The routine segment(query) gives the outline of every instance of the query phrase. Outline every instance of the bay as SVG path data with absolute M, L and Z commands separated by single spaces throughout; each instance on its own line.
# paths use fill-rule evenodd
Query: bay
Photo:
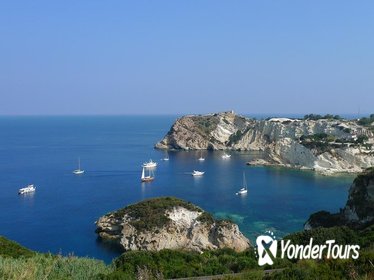
M 25 116 L 20 117 L 0 117 L 0 234 L 34 250 L 40 251 L 93 257 L 109 262 L 120 254 L 116 248 L 112 248 L 97 240 L 94 222 L 103 214 L 147 198 L 162 196 L 175 196 L 192 202 L 220 218 L 229 218 L 236 222 L 245 235 L 253 241 L 266 230 L 273 230 L 277 237 L 302 229 L 304 223 L 311 213 L 321 210 L 337 211 L 344 206 L 353 176 L 327 177 L 312 172 L 273 167 L 251 167 L 244 164 L 255 155 L 248 152 L 231 152 L 231 158 L 224 160 L 220 151 L 204 151 L 205 162 L 198 161 L 201 152 L 189 151 L 169 152 L 170 161 L 161 161 L 166 152 L 153 149 L 154 144 L 162 138 L 178 116 Z M 153 183 L 140 183 L 141 164 L 151 158 L 158 162 Z M 38 187 L 34 195 L 17 196 L 18 189 L 31 183 Z M 243 173 L 245 171 L 248 184 L 248 194 L 244 196 L 234 195 L 241 186 Z M 79 157 L 85 173 L 79 176 L 73 174 Z M 205 175 L 200 178 L 191 177 L 193 169 L 205 171 Z

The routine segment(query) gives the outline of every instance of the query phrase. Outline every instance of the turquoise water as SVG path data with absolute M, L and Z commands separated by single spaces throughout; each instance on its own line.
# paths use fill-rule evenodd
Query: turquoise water
M 0 117 L 0 234 L 38 251 L 95 257 L 108 262 L 121 253 L 96 240 L 94 221 L 103 214 L 146 198 L 170 195 L 191 201 L 221 218 L 230 218 L 237 222 L 246 236 L 252 239 L 260 233 L 272 229 L 279 237 L 302 228 L 305 221 L 311 213 L 320 210 L 336 211 L 346 203 L 347 191 L 353 177 L 322 177 L 311 172 L 292 170 L 281 168 L 251 167 L 244 165 L 254 154 L 233 152 L 231 159 L 223 160 L 220 152 L 204 152 L 205 162 L 197 162 L 199 152 L 169 152 L 170 161 L 163 163 L 164 152 L 153 149 L 154 144 L 164 136 L 176 118 L 172 116 L 121 116 L 101 117 Z M 140 183 L 141 163 L 151 158 L 159 162 L 154 182 L 145 184 Z M 241 197 L 234 195 L 242 184 L 242 171 L 246 172 L 249 191 L 247 196 Z M 30 183 L 36 184 L 37 190 L 34 195 L 17 196 L 18 189 Z M 71 173 L 77 166 L 77 157 L 81 158 L 82 168 L 86 170 L 84 176 L 77 176 Z M 194 169 L 206 171 L 202 178 L 195 178 L 188 174 Z

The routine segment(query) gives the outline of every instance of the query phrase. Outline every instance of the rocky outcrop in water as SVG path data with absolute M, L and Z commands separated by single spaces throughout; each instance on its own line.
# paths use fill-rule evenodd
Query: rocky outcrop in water
M 96 231 L 103 240 L 111 240 L 121 245 L 124 250 L 146 250 L 181 249 L 199 251 L 223 248 L 230 248 L 236 251 L 243 251 L 250 247 L 250 242 L 239 230 L 238 226 L 230 221 L 223 221 L 215 220 L 211 215 L 200 208 L 190 203 L 174 198 L 168 197 L 146 200 L 138 203 L 107 214 L 101 217 L 96 223 L 97 227 Z
M 356 177 L 349 191 L 349 196 L 345 207 L 338 213 L 332 214 L 326 211 L 322 211 L 312 214 L 305 224 L 305 229 L 310 229 L 318 227 L 327 227 L 347 225 L 354 228 L 358 228 L 368 226 L 374 224 L 374 168 L 370 168 Z
M 191 115 L 182 117 L 175 122 L 165 137 L 154 146 L 159 149 L 191 150 L 211 149 L 209 150 L 263 151 L 262 156 L 251 161 L 247 164 L 260 165 L 277 165 L 289 167 L 315 170 L 325 174 L 331 174 L 339 172 L 347 172 L 358 173 L 365 169 L 374 165 L 374 134 L 372 129 L 360 125 L 355 121 L 339 119 L 320 119 L 316 120 L 310 119 L 301 120 L 297 119 L 275 118 L 264 120 L 255 120 L 237 115 L 232 112 L 225 112 L 216 114 L 204 115 Z

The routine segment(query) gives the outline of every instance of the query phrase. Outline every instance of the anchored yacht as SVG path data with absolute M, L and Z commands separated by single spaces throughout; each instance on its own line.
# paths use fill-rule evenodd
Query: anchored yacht
M 23 194 L 35 192 L 36 188 L 33 184 L 31 184 L 26 187 L 19 189 L 18 194 Z
M 205 172 L 201 171 L 194 170 L 192 173 L 192 176 L 200 176 L 204 175 Z

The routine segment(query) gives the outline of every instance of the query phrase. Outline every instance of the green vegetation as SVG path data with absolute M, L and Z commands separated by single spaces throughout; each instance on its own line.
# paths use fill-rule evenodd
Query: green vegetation
M 134 279 L 140 270 L 147 271 L 154 279 L 161 275 L 166 279 L 182 277 L 187 277 L 233 273 L 240 272 L 251 269 L 259 269 L 255 256 L 253 251 L 246 251 L 242 253 L 237 253 L 232 250 L 224 249 L 225 250 L 208 251 L 201 254 L 197 252 L 191 252 L 171 250 L 163 250 L 159 252 L 129 252 L 124 254 L 115 260 L 114 264 L 115 268 L 114 272 L 103 279 L 116 279 L 112 276 L 126 275 L 130 279 Z
M 309 140 L 314 142 L 319 141 L 331 142 L 335 141 L 336 138 L 332 135 L 329 135 L 325 133 L 317 133 L 319 134 L 308 135 L 304 135 L 300 137 L 300 140 L 305 141 Z
M 311 214 L 309 220 L 308 219 L 309 224 L 313 227 L 331 227 L 340 225 L 344 224 L 344 219 L 341 214 L 342 213 L 335 213 L 333 214 L 327 211 L 318 211 L 318 212 Z
M 294 233 L 283 238 L 288 239 L 292 241 L 292 243 L 298 244 L 302 244 L 307 245 L 312 237 L 313 239 L 313 244 L 324 244 L 326 240 L 333 239 L 339 244 L 345 245 L 346 244 L 361 244 L 361 238 L 358 231 L 356 231 L 345 226 L 337 227 L 325 228 L 321 227 L 315 228 L 311 230 Z M 367 232 L 374 232 L 374 226 Z
M 356 221 L 347 220 L 343 210 L 337 213 L 332 213 L 325 211 L 320 211 L 315 213 L 311 215 L 308 221 L 312 227 L 329 227 L 347 225 L 349 224 L 350 227 L 360 228 L 364 227 L 373 222 L 367 219 L 369 217 L 373 217 L 374 213 L 374 206 L 373 201 L 368 193 L 368 187 L 370 182 L 374 181 L 374 167 L 369 168 L 355 178 L 352 187 L 351 187 L 348 200 L 346 204 L 350 209 L 354 209 L 358 217 L 361 221 L 366 219 L 367 223 L 360 223 Z
M 374 269 L 372 261 L 374 258 L 374 225 L 358 232 L 347 227 L 318 228 L 308 231 L 304 231 L 292 234 L 283 238 L 290 239 L 294 243 L 307 245 L 312 236 L 314 244 L 324 244 L 326 240 L 336 240 L 336 244 L 356 244 L 360 245 L 360 256 L 357 260 L 351 259 L 344 260 L 339 259 L 305 260 L 294 261 L 290 264 L 282 271 L 274 273 L 266 277 L 266 279 L 354 279 L 373 279 L 374 275 Z
M 34 252 L 22 246 L 15 242 L 9 240 L 1 236 L 0 237 L 0 256 L 5 257 L 10 257 L 14 258 L 25 257 L 25 258 L 34 256 L 35 254 Z
M 240 130 L 239 130 L 235 133 L 231 134 L 228 141 L 228 145 L 231 145 L 237 143 L 242 137 L 244 133 Z
M 245 135 L 250 129 L 251 128 L 247 128 L 243 131 L 239 130 L 235 133 L 231 134 L 227 143 L 228 146 L 238 143 L 242 138 L 244 134 Z
M 217 126 L 219 122 L 219 118 L 217 116 L 213 115 L 209 116 L 196 116 L 192 117 L 192 119 L 196 125 L 197 130 L 200 131 L 201 134 L 205 135 L 209 135 L 211 131 L 213 131 Z
M 222 222 L 219 220 L 214 219 L 212 215 L 191 203 L 174 197 L 161 197 L 145 200 L 140 202 L 126 207 L 110 213 L 108 214 L 113 214 L 117 218 L 121 218 L 125 215 L 127 215 L 133 219 L 129 223 L 133 226 L 139 231 L 148 231 L 156 229 L 164 226 L 168 224 L 171 220 L 166 216 L 165 217 L 165 212 L 177 207 L 182 207 L 188 210 L 193 211 L 201 212 L 201 215 L 196 219 L 199 221 L 205 223 L 212 224 L 215 222 Z
M 64 257 L 59 255 L 43 254 L 37 253 L 23 247 L 18 244 L 3 237 L 0 237 L 0 279 L 16 280 L 23 279 L 30 279 L 34 280 L 45 279 L 78 279 L 99 279 L 99 275 L 107 275 L 113 271 L 112 266 L 105 265 L 104 262 L 98 260 L 86 258 L 80 258 L 72 256 Z
M 208 212 L 204 212 L 196 219 L 199 221 L 203 223 L 212 224 L 213 224 L 215 220 L 214 220 L 213 216 L 209 213 Z
M 319 155 L 320 154 L 329 151 L 334 148 L 342 148 L 350 146 L 351 147 L 362 146 L 370 150 L 372 146 L 371 144 L 367 144 L 368 137 L 364 135 L 358 136 L 356 140 L 352 139 L 341 138 L 337 138 L 332 135 L 324 133 L 317 133 L 319 134 L 306 135 L 302 135 L 299 139 L 301 144 L 310 149 L 315 149 Z M 348 128 L 344 130 L 349 130 Z
M 364 144 L 364 142 L 368 141 L 368 137 L 365 135 L 361 135 L 357 137 L 356 143 L 360 144 Z
M 327 114 L 323 116 L 324 115 L 314 114 L 308 114 L 304 116 L 304 120 L 313 120 L 326 119 L 333 120 L 331 119 L 337 120 L 341 120 L 342 118 L 341 116 L 337 115 L 335 115 Z
M 164 215 L 165 211 L 171 210 L 176 207 L 182 207 L 187 209 L 193 211 L 203 212 L 203 210 L 189 202 L 184 201 L 173 197 L 161 197 L 159 198 L 155 198 L 142 201 L 136 204 L 130 205 L 126 207 L 111 213 L 116 217 L 120 218 L 127 214 L 133 219 L 130 224 L 140 231 L 145 231 L 150 230 L 161 227 L 162 227 L 172 221 L 166 216 Z
M 150 280 L 213 275 L 230 274 L 222 278 L 227 280 L 256 279 L 374 279 L 374 225 L 371 221 L 371 225 L 361 229 L 350 228 L 346 226 L 337 226 L 325 228 L 321 227 L 291 234 L 283 238 L 295 244 L 308 244 L 311 237 L 314 244 L 323 244 L 328 240 L 335 240 L 337 244 L 360 244 L 360 257 L 356 259 L 327 259 L 326 255 L 322 260 L 292 260 L 276 258 L 272 266 L 258 267 L 256 254 L 252 249 L 239 253 L 229 249 L 223 249 L 207 251 L 201 253 L 181 250 L 163 250 L 158 252 L 144 251 L 133 251 L 125 252 L 109 265 L 105 265 L 102 261 L 86 258 L 36 253 L 18 244 L 0 236 L 0 279 L 50 279 L 54 280 L 77 279 L 99 279 L 103 280 L 120 279 L 146 279 Z M 112 214 L 121 216 L 126 213 L 135 217 L 134 223 L 141 228 L 151 228 L 167 221 L 156 216 L 163 216 L 164 211 L 180 206 L 193 211 L 203 211 L 196 206 L 180 199 L 169 197 L 148 200 L 131 205 Z M 355 179 L 354 183 L 359 187 L 357 191 L 349 196 L 362 201 L 363 192 L 359 186 L 365 186 L 369 181 L 374 180 L 374 168 L 369 168 Z M 204 211 L 198 219 L 203 222 L 210 223 L 214 221 L 213 216 Z M 146 220 L 145 224 L 139 224 L 137 219 Z M 318 135 L 315 139 L 325 139 L 324 135 Z M 264 272 L 268 269 L 272 270 L 270 274 Z M 364 205 L 364 207 L 373 207 L 372 205 Z M 146 225 L 147 221 L 152 225 Z
M 358 122 L 358 124 L 365 126 L 370 126 L 374 121 L 374 114 L 372 114 L 368 117 L 365 117 L 361 118 Z
M 323 153 L 330 150 L 334 147 L 333 146 L 332 143 L 337 139 L 333 136 L 325 133 L 318 133 L 320 134 L 306 135 L 301 135 L 300 140 L 301 144 L 310 149 L 314 149 L 317 150 L 317 153 Z
M 255 253 L 251 250 L 240 253 L 228 250 L 209 251 L 202 253 L 168 250 L 157 252 L 131 252 L 125 253 L 114 261 L 114 271 L 101 279 L 134 279 L 140 275 L 146 274 L 149 279 L 161 279 L 157 277 L 172 278 L 187 277 L 233 273 L 244 273 L 239 275 L 228 276 L 223 279 L 253 279 L 245 277 L 249 275 L 255 279 L 350 279 L 353 272 L 358 279 L 370 279 L 374 272 L 371 262 L 374 256 L 373 242 L 374 238 L 374 225 L 360 231 L 356 231 L 346 227 L 320 228 L 288 235 L 283 239 L 289 239 L 298 244 L 308 244 L 312 236 L 315 244 L 323 244 L 326 240 L 335 239 L 338 244 L 359 244 L 361 247 L 359 259 L 339 260 L 326 259 L 318 260 L 285 260 L 277 258 L 273 266 L 258 267 Z M 262 269 L 284 269 L 265 276 Z
M 345 227 L 319 228 L 308 231 L 304 231 L 288 235 L 283 239 L 289 239 L 298 244 L 307 244 L 312 236 L 315 244 L 321 244 L 328 240 L 333 239 L 340 244 L 357 244 L 361 245 L 360 256 L 357 260 L 350 259 L 344 260 L 323 259 L 319 260 L 284 260 L 277 258 L 273 266 L 258 267 L 256 255 L 252 249 L 239 253 L 229 249 L 223 249 L 212 251 L 207 251 L 202 253 L 177 250 L 163 250 L 158 252 L 140 251 L 127 252 L 114 260 L 112 264 L 107 266 L 101 261 L 85 258 L 55 256 L 50 254 L 39 254 L 22 247 L 14 242 L 1 238 L 3 245 L 0 256 L 0 279 L 103 279 L 164 279 L 199 276 L 240 273 L 222 278 L 227 280 L 242 279 L 352 279 L 353 274 L 355 279 L 373 279 L 374 275 L 373 263 L 374 255 L 374 225 L 361 230 L 355 230 Z M 265 276 L 263 269 L 281 269 Z M 19 253 L 7 254 L 12 248 Z
M 355 186 L 354 191 L 350 191 L 350 196 L 347 202 L 347 206 L 354 207 L 359 218 L 363 219 L 369 215 L 374 215 L 374 208 L 373 199 L 370 200 L 368 194 L 368 190 L 367 186 L 374 180 L 374 167 L 366 169 L 366 171 L 358 175 L 353 182 Z

